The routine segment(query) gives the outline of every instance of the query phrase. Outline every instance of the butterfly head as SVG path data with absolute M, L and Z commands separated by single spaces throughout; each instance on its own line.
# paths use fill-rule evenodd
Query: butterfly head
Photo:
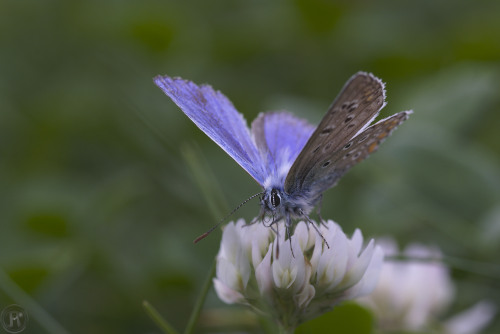
M 266 190 L 264 194 L 261 198 L 261 205 L 265 212 L 277 212 L 282 207 L 283 201 L 283 192 L 276 188 L 271 188 Z

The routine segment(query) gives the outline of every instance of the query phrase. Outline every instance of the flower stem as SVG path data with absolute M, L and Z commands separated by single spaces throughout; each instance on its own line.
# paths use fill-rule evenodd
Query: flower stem
M 285 327 L 284 325 L 280 324 L 278 324 L 279 334 L 293 334 L 295 332 L 295 328 L 293 327 Z
M 214 258 L 213 262 L 208 275 L 205 281 L 200 294 L 197 300 L 194 308 L 192 312 L 184 333 L 185 334 L 190 334 L 192 333 L 197 320 L 199 317 L 200 313 L 208 292 L 212 284 L 212 277 L 214 276 L 215 272 L 216 263 L 216 259 Z
M 197 320 L 199 317 L 200 313 L 208 292 L 211 286 L 212 278 L 214 276 L 215 270 L 216 259 L 214 259 L 212 266 L 204 284 L 201 292 L 197 300 L 185 330 L 183 334 L 190 334 L 192 333 Z M 143 301 L 143 307 L 150 317 L 164 333 L 169 334 L 179 334 L 161 315 L 148 301 Z
M 2 291 L 20 306 L 26 309 L 29 315 L 36 319 L 40 326 L 44 328 L 48 333 L 66 334 L 69 332 L 53 317 L 33 298 L 23 290 L 0 268 L 0 291 Z
M 167 334 L 178 334 L 178 333 L 160 314 L 148 301 L 143 301 L 143 306 L 146 312 L 150 317 L 163 332 Z

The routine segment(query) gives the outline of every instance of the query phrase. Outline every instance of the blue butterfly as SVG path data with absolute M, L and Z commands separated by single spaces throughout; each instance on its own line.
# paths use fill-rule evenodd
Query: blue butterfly
M 305 219 L 310 222 L 309 214 L 321 200 L 323 192 L 335 185 L 338 181 L 351 167 L 360 162 L 377 150 L 382 141 L 400 124 L 407 119 L 411 111 L 403 111 L 369 126 L 385 105 L 385 90 L 382 81 L 369 73 L 359 72 L 349 79 L 317 127 L 316 127 L 286 111 L 260 113 L 249 129 L 243 116 L 236 110 L 231 102 L 220 92 L 207 85 L 199 86 L 187 80 L 165 76 L 154 77 L 155 84 L 162 89 L 198 127 L 225 151 L 246 171 L 252 176 L 263 189 L 260 200 L 261 208 L 260 217 L 269 216 L 273 217 L 273 223 L 283 219 L 289 235 L 293 219 Z M 206 236 L 210 231 L 199 238 Z

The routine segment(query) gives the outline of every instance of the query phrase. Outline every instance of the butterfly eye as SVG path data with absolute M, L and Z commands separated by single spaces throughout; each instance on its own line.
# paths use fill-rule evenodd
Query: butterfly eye
M 272 207 L 276 208 L 277 207 L 280 205 L 281 199 L 281 198 L 277 190 L 272 188 L 271 195 L 270 199 Z

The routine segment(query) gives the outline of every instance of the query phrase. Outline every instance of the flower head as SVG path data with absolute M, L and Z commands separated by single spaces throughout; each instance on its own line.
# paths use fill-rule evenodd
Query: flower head
M 361 298 L 360 302 L 372 309 L 377 319 L 381 330 L 392 330 L 427 331 L 431 329 L 437 332 L 452 334 L 462 333 L 467 334 L 477 333 L 490 322 L 496 311 L 492 304 L 484 301 L 459 315 L 457 315 L 440 325 L 437 321 L 440 315 L 446 311 L 454 296 L 454 287 L 447 267 L 440 261 L 442 254 L 438 248 L 427 247 L 419 244 L 411 244 L 404 250 L 404 256 L 416 259 L 403 262 L 384 262 L 378 284 L 373 292 L 368 296 Z M 398 249 L 393 240 L 383 239 L 378 242 L 387 256 L 398 254 Z
M 276 319 L 284 326 L 293 327 L 307 320 L 315 317 L 331 309 L 341 301 L 356 298 L 370 293 L 375 286 L 383 260 L 382 248 L 375 246 L 373 240 L 363 249 L 363 236 L 357 229 L 350 240 L 336 223 L 329 221 L 319 228 L 329 247 L 325 245 L 321 236 L 304 222 L 298 222 L 291 239 L 285 241 L 282 231 L 276 235 L 271 229 L 260 224 L 245 225 L 245 221 L 241 219 L 235 223 L 229 223 L 224 230 L 220 250 L 217 257 L 217 271 L 214 285 L 219 298 L 227 303 L 237 303 L 249 305 L 255 309 Z

